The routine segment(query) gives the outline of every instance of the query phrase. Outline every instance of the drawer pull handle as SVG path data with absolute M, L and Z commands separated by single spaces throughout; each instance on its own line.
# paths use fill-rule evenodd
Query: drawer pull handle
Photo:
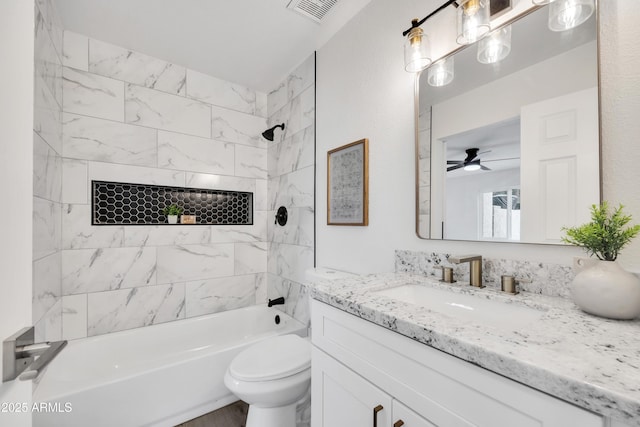
M 401 427 L 405 424 L 404 423 L 401 419 L 399 420 L 393 424 L 393 427 Z
M 377 405 L 377 406 L 373 408 L 373 427 L 377 427 L 378 423 L 377 422 L 377 418 L 378 412 L 382 411 L 383 410 L 383 406 L 381 405 Z

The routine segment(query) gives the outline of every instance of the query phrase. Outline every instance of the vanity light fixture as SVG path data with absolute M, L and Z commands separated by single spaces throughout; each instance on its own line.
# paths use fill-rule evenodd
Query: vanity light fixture
M 432 61 L 431 57 L 428 37 L 420 27 L 425 22 L 431 17 L 450 5 L 458 6 L 457 0 L 448 0 L 434 11 L 421 20 L 413 19 L 410 28 L 401 33 L 406 39 L 404 49 L 405 70 L 414 73 L 418 72 L 428 67 Z
M 408 72 L 418 72 L 428 67 L 431 63 L 429 41 L 423 30 L 419 26 L 417 18 L 412 21 L 412 27 L 407 36 L 404 47 L 404 52 L 405 70 Z
M 477 60 L 483 64 L 493 64 L 501 61 L 509 55 L 511 48 L 511 26 L 509 25 L 492 32 L 487 36 L 478 42 Z
M 470 44 L 484 37 L 490 30 L 490 9 L 489 0 L 461 0 L 457 13 L 458 17 L 457 24 L 457 44 L 464 45 Z
M 532 3 L 535 5 L 545 5 L 550 3 L 556 0 L 532 0 Z
M 434 63 L 428 68 L 427 75 L 427 81 L 430 86 L 439 87 L 444 86 L 452 82 L 454 77 L 454 58 L 455 57 L 451 56 L 443 60 L 440 60 Z
M 549 6 L 549 13 L 548 26 L 551 31 L 565 31 L 576 27 L 588 20 L 595 10 L 595 0 L 554 0 Z

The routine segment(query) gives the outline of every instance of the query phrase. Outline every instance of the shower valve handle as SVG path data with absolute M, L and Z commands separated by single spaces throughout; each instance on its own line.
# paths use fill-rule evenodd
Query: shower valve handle
M 282 206 L 280 207 L 279 207 L 275 216 L 275 224 L 282 226 L 286 225 L 288 218 L 288 213 L 286 207 Z

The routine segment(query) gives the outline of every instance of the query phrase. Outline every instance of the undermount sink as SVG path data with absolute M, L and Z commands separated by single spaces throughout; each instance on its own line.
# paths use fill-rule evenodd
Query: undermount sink
M 410 284 L 372 292 L 377 295 L 425 308 L 436 312 L 472 322 L 494 327 L 509 331 L 518 330 L 540 319 L 545 312 L 517 304 L 510 304 L 494 300 L 486 299 L 476 296 L 443 290 L 423 285 Z

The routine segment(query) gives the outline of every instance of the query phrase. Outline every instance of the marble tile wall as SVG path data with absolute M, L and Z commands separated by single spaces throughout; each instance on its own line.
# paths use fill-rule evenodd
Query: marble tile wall
M 421 237 L 428 237 L 430 234 L 430 204 L 431 196 L 430 192 L 431 186 L 431 176 L 430 172 L 431 158 L 431 109 L 427 111 L 421 111 L 419 119 L 420 127 L 418 131 L 418 135 L 419 147 L 418 151 L 419 182 L 419 211 L 418 232 Z
M 483 282 L 485 286 L 500 289 L 501 275 L 511 275 L 518 279 L 520 290 L 550 296 L 570 298 L 570 285 L 574 277 L 574 272 L 572 266 L 557 264 L 515 260 L 487 258 L 483 258 Z M 452 254 L 440 253 L 431 253 L 403 250 L 395 250 L 395 272 L 407 272 L 437 277 L 442 277 L 442 272 L 437 266 L 454 267 L 454 277 L 456 281 L 469 281 L 469 263 L 454 265 L 447 260 Z
M 58 254 L 62 316 L 62 335 L 68 340 L 134 328 L 252 305 L 266 300 L 268 264 L 268 221 L 271 208 L 268 204 L 268 152 L 266 143 L 260 136 L 267 126 L 267 95 L 152 57 L 71 32 L 64 31 L 61 71 L 64 107 L 60 117 L 62 132 L 60 143 L 62 158 L 57 161 L 62 185 L 60 219 L 61 227 L 49 230 L 44 223 L 37 228 L 61 235 Z M 90 180 L 98 180 L 254 192 L 254 224 L 250 226 L 91 226 Z M 38 248 L 43 253 L 50 253 L 53 239 L 45 238 Z M 51 151 L 41 147 L 40 158 L 47 159 Z M 53 302 L 43 297 L 40 310 Z M 45 190 L 50 178 L 37 185 Z M 53 266 L 43 265 L 43 276 Z
M 59 340 L 62 335 L 61 317 L 62 309 L 61 259 L 62 237 L 61 223 L 62 219 L 62 44 L 63 35 L 61 24 L 53 3 L 49 0 L 37 0 L 35 10 L 35 46 L 34 61 L 35 65 L 34 82 L 33 186 L 33 303 L 32 321 L 36 329 L 37 341 L 52 340 Z
M 312 55 L 299 66 L 274 90 L 267 95 L 267 106 L 269 114 L 268 127 L 285 122 L 285 131 L 276 130 L 274 141 L 270 142 L 267 150 L 268 202 L 269 217 L 268 226 L 268 279 L 267 294 L 269 298 L 285 297 L 285 305 L 281 309 L 306 324 L 309 324 L 308 293 L 303 283 L 305 270 L 314 266 L 315 235 L 315 180 L 315 55 Z M 288 209 L 288 223 L 284 226 L 274 224 L 275 211 L 282 205 Z

